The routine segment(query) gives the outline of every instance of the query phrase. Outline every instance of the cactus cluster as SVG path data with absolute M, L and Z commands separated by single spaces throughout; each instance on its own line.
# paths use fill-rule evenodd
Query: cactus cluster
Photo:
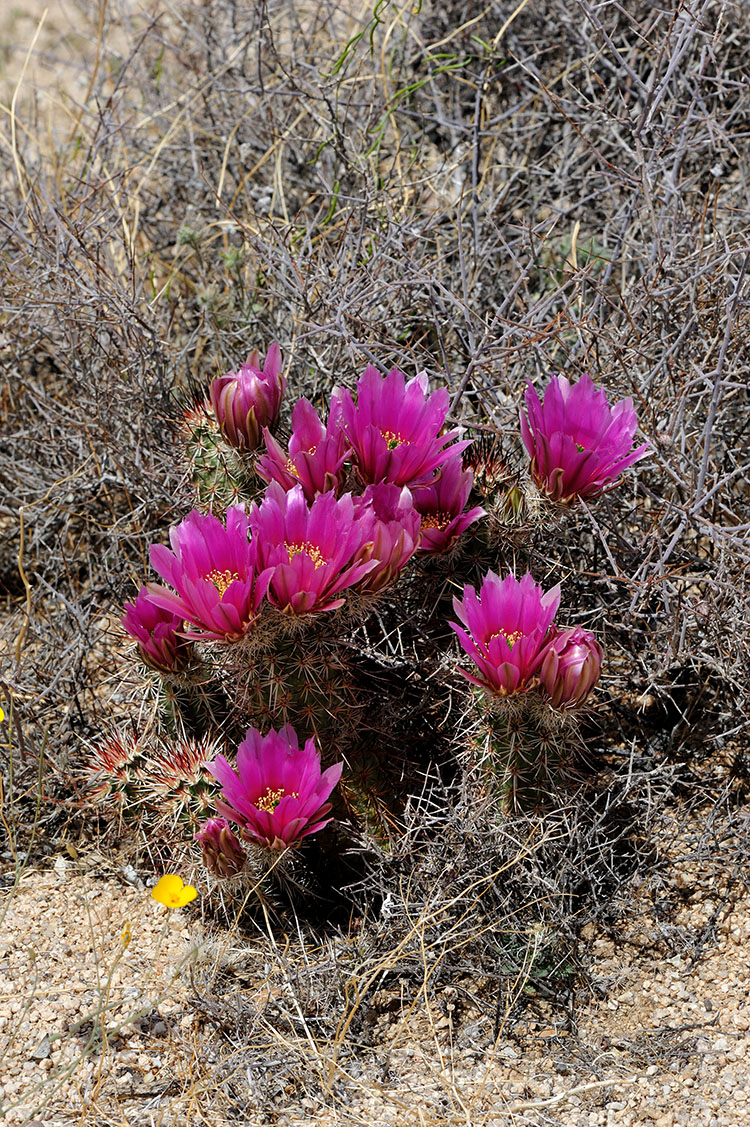
M 603 649 L 590 631 L 556 625 L 561 586 L 545 592 L 528 571 L 520 578 L 493 570 L 506 540 L 514 545 L 533 534 L 543 504 L 566 508 L 607 489 L 646 449 L 629 451 L 637 420 L 628 400 L 611 407 L 588 377 L 575 385 L 554 376 L 543 403 L 530 390 L 520 432 L 530 457 L 530 473 L 512 465 L 493 439 L 472 444 L 446 425 L 449 401 L 446 388 L 431 391 L 424 373 L 408 381 L 401 371 L 367 368 L 352 391 L 334 387 L 326 419 L 304 398 L 293 407 L 286 446 L 272 433 L 280 424 L 286 381 L 278 345 L 272 345 L 262 366 L 255 351 L 236 371 L 215 379 L 200 410 L 192 410 L 182 429 L 197 505 L 170 534 L 171 547 L 152 545 L 150 564 L 163 582 L 145 584 L 121 620 L 161 697 L 157 734 L 151 739 L 111 736 L 92 752 L 90 770 L 93 794 L 193 831 L 207 869 L 217 881 L 236 879 L 262 855 L 285 856 L 335 817 L 342 828 L 388 836 L 423 764 L 408 749 L 412 729 L 439 738 L 435 685 L 472 683 L 471 746 L 484 783 L 504 808 L 530 810 L 542 805 L 563 764 L 568 720 L 585 703 L 599 676 Z M 444 661 L 446 650 L 455 635 L 472 668 Z M 236 748 L 235 767 L 223 754 Z

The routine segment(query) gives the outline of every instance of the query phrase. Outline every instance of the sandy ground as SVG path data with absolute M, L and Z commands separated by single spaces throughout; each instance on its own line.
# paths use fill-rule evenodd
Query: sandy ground
M 102 878 L 61 857 L 49 871 L 27 871 L 17 888 L 4 893 L 0 934 L 0 1026 L 5 1122 L 19 1125 L 35 1118 L 47 1124 L 220 1123 L 225 1100 L 218 1089 L 229 1080 L 234 1097 L 245 1103 L 241 1119 L 249 1124 L 420 1123 L 500 1127 L 505 1124 L 616 1125 L 735 1127 L 750 1120 L 750 972 L 746 955 L 750 938 L 750 897 L 738 900 L 718 922 L 694 966 L 688 951 L 665 959 L 649 952 L 654 924 L 634 910 L 632 924 L 615 945 L 607 937 L 590 935 L 589 985 L 576 1001 L 576 1034 L 546 1022 L 538 1008 L 505 1026 L 497 1042 L 470 1006 L 455 1021 L 449 1007 L 427 1009 L 405 996 L 400 1008 L 379 1017 L 371 1053 L 363 1055 L 355 1077 L 349 1055 L 339 1082 L 326 1094 L 324 1081 L 331 1062 L 331 1046 L 321 1042 L 310 1052 L 309 1083 L 303 1092 L 282 1091 L 261 1101 L 250 1069 L 232 1068 L 232 1043 L 199 1021 L 195 984 L 209 982 L 231 938 L 201 924 L 199 904 L 174 914 L 152 901 L 148 890 L 119 876 Z M 707 924 L 715 906 L 701 894 L 674 926 L 692 936 Z M 271 996 L 254 985 L 242 987 L 261 1012 Z

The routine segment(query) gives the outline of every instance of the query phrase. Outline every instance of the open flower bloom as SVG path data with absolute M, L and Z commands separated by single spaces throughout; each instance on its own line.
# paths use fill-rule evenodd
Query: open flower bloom
M 518 581 L 512 574 L 502 579 L 496 573 L 488 572 L 478 593 L 472 585 L 464 586 L 463 599 L 454 598 L 454 609 L 466 629 L 453 622 L 451 626 L 456 632 L 464 651 L 473 659 L 478 671 L 477 675 L 459 670 L 468 680 L 495 695 L 504 696 L 526 691 L 538 685 L 538 674 L 550 644 L 549 630 L 560 601 L 559 584 L 545 593 L 528 572 Z
M 344 430 L 353 449 L 358 472 L 365 483 L 373 484 L 381 482 L 411 487 L 428 481 L 433 471 L 469 445 L 468 440 L 448 446 L 459 433 L 455 429 L 441 435 L 449 407 L 449 395 L 444 387 L 429 395 L 427 375 L 422 373 L 406 383 L 404 373 L 394 368 L 384 377 L 370 364 L 358 381 L 356 406 L 350 391 L 336 388 L 332 398 L 341 404 Z
M 339 402 L 332 403 L 326 427 L 322 422 L 311 403 L 302 397 L 295 405 L 292 415 L 292 431 L 287 454 L 265 428 L 263 434 L 267 453 L 258 457 L 255 464 L 256 471 L 266 482 L 277 481 L 286 491 L 300 483 L 309 502 L 318 494 L 330 491 L 338 492 L 341 482 L 342 468 L 351 451 L 340 424 L 341 410 Z
M 248 540 L 249 518 L 240 505 L 226 509 L 226 526 L 215 516 L 194 511 L 169 533 L 173 551 L 162 545 L 152 545 L 150 555 L 152 565 L 161 577 L 174 588 L 174 593 L 156 584 L 148 584 L 147 591 L 152 602 L 192 623 L 195 629 L 184 631 L 188 638 L 233 641 L 239 639 L 252 627 L 271 576 L 271 571 L 256 573 L 257 547 Z
M 331 491 L 317 495 L 309 507 L 302 486 L 298 485 L 287 492 L 275 481 L 268 488 L 260 506 L 254 505 L 249 513 L 254 542 L 257 546 L 259 567 L 271 569 L 267 595 L 268 601 L 288 615 L 301 615 L 335 609 L 344 603 L 340 592 L 356 583 L 377 565 L 374 561 L 359 562 L 357 554 L 364 544 L 367 528 L 357 520 L 351 495 L 346 494 L 338 500 Z
M 473 473 L 469 470 L 464 470 L 460 456 L 453 456 L 445 463 L 434 482 L 413 491 L 414 504 L 421 516 L 421 529 L 420 550 L 437 553 L 449 550 L 469 526 L 486 513 L 480 505 L 463 512 L 473 484 Z
M 323 828 L 330 820 L 324 816 L 332 809 L 328 799 L 341 776 L 343 764 L 339 763 L 321 772 L 320 757 L 311 738 L 300 749 L 297 735 L 290 724 L 278 731 L 272 730 L 265 737 L 252 727 L 238 748 L 236 772 L 222 754 L 206 765 L 222 787 L 222 798 L 215 803 L 219 813 L 239 825 L 244 839 L 274 850 L 282 850 L 295 845 L 304 837 Z
M 137 641 L 140 655 L 146 665 L 161 673 L 180 673 L 186 669 L 192 659 L 193 645 L 182 635 L 184 628 L 183 617 L 156 604 L 152 599 L 146 586 L 142 586 L 134 602 L 124 604 L 125 614 L 121 621 L 126 632 Z
M 393 582 L 416 550 L 420 533 L 420 517 L 413 504 L 411 493 L 407 487 L 400 488 L 396 485 L 380 484 L 367 487 L 362 496 L 354 499 L 355 509 L 365 536 L 365 544 L 356 557 L 361 561 L 375 560 L 377 565 L 356 584 L 359 591 L 373 593 L 383 590 Z
M 207 869 L 217 877 L 225 879 L 238 875 L 244 867 L 247 857 L 245 850 L 231 829 L 226 819 L 221 817 L 208 819 L 194 836 L 201 845 L 203 862 Z
M 610 408 L 605 391 L 596 388 L 587 372 L 579 382 L 573 385 L 562 375 L 555 376 L 548 385 L 542 404 L 535 389 L 529 383 L 525 396 L 528 418 L 522 413 L 520 419 L 523 442 L 531 458 L 531 474 L 540 489 L 555 500 L 564 501 L 594 497 L 616 481 L 620 474 L 648 453 L 649 443 L 630 451 L 637 424 L 637 418 L 630 398 L 620 401 Z
M 192 885 L 185 885 L 183 881 L 177 874 L 164 874 L 152 889 L 151 897 L 167 907 L 176 909 L 184 906 L 197 897 L 197 891 Z
M 287 381 L 281 371 L 282 358 L 278 343 L 270 346 L 261 371 L 257 349 L 253 351 L 237 372 L 230 372 L 213 380 L 210 389 L 210 398 L 218 424 L 226 441 L 233 447 L 252 451 L 260 445 L 263 427 L 274 427 L 278 419 Z
M 599 679 L 603 655 L 602 648 L 591 632 L 580 628 L 562 629 L 552 627 L 551 640 L 540 669 L 539 678 L 542 687 L 548 695 L 554 708 L 574 707 L 583 703 Z

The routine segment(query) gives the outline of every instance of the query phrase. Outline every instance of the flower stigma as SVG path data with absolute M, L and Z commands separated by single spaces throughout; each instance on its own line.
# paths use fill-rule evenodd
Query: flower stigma
M 393 450 L 400 445 L 410 445 L 410 442 L 398 434 L 389 430 L 381 431 L 381 435 L 385 440 L 389 451 Z
M 512 650 L 515 644 L 524 636 L 522 631 L 518 630 L 508 634 L 504 631 L 500 630 L 491 635 L 488 641 L 501 636 L 506 642 L 511 650 Z

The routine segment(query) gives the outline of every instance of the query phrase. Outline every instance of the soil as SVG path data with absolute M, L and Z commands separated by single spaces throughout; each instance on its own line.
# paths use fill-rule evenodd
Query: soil
M 560 1007 L 540 1000 L 524 1006 L 493 1035 L 492 1022 L 457 990 L 429 1003 L 408 996 L 373 1007 L 379 1014 L 355 1069 L 348 1059 L 339 1084 L 326 1093 L 322 1081 L 335 1046 L 312 1042 L 309 1048 L 309 1083 L 304 1092 L 283 1089 L 258 1101 L 251 1068 L 232 1077 L 232 1058 L 241 1052 L 206 1016 L 197 984 L 211 978 L 237 937 L 200 919 L 199 905 L 173 913 L 156 903 L 131 869 L 105 877 L 95 871 L 96 857 L 74 862 L 60 855 L 48 871 L 26 871 L 17 887 L 4 893 L 0 952 L 0 1018 L 5 1060 L 1 1094 L 8 1124 L 24 1124 L 37 1117 L 46 1124 L 235 1122 L 240 1101 L 242 1123 L 300 1127 L 304 1125 L 419 1122 L 497 1127 L 506 1124 L 558 1124 L 562 1127 L 636 1127 L 652 1123 L 657 1127 L 736 1127 L 750 1115 L 750 973 L 746 956 L 750 933 L 750 895 L 723 905 L 711 899 L 698 872 L 680 871 L 678 878 L 695 889 L 669 927 L 685 943 L 669 957 L 654 939 L 659 926 L 648 906 L 635 903 L 627 929 L 613 938 L 589 928 L 586 984 L 571 1003 L 573 1023 L 561 1017 Z M 260 982 L 242 985 L 243 998 L 273 1018 L 273 991 Z M 227 1078 L 236 1108 L 227 1103 Z

